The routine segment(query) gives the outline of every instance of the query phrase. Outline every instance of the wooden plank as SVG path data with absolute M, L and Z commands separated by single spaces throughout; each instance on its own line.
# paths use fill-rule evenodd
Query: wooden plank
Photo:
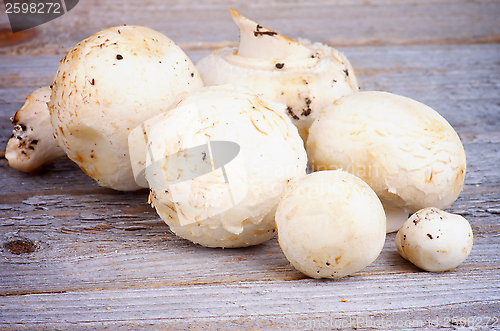
M 411 0 L 380 0 L 292 1 L 258 1 L 246 2 L 218 0 L 194 4 L 174 1 L 151 0 L 147 2 L 108 0 L 104 1 L 81 1 L 70 13 L 38 28 L 38 35 L 30 41 L 15 47 L 0 48 L 0 55 L 21 55 L 63 54 L 81 40 L 103 29 L 121 24 L 148 26 L 163 33 L 187 49 L 192 50 L 218 47 L 222 43 L 238 41 L 238 32 L 228 13 L 228 8 L 233 7 L 252 19 L 291 38 L 306 38 L 316 41 L 323 41 L 337 46 L 448 43 L 498 42 L 500 35 L 500 5 L 498 1 L 436 0 L 415 1 Z M 7 25 L 7 18 L 4 14 L 0 19 L 0 25 Z
M 5 213 L 2 221 L 1 238 L 4 243 L 22 237 L 36 243 L 38 250 L 27 257 L 11 254 L 5 248 L 1 254 L 3 259 L 0 276 L 3 280 L 0 285 L 0 294 L 7 296 L 28 294 L 116 288 L 132 288 L 212 283 L 219 284 L 238 281 L 281 280 L 294 280 L 306 278 L 291 267 L 281 252 L 275 240 L 256 247 L 234 250 L 211 249 L 198 246 L 174 236 L 167 227 L 146 204 L 146 198 L 144 192 L 113 195 L 91 194 L 82 196 L 69 194 L 59 195 L 32 196 L 17 204 L 0 204 Z M 500 196 L 498 191 L 485 194 L 473 184 L 468 186 L 451 210 L 468 218 L 473 226 L 476 240 L 473 252 L 465 264 L 458 270 L 493 270 L 490 281 L 498 278 L 498 219 Z M 387 240 L 384 251 L 377 261 L 361 272 L 359 276 L 375 274 L 380 275 L 417 272 L 413 266 L 400 258 L 393 246 L 393 234 Z M 427 279 L 431 282 L 435 274 L 429 274 Z
M 340 315 L 344 312 L 359 312 L 368 311 L 372 314 L 404 309 L 420 309 L 424 307 L 458 305 L 466 303 L 493 303 L 500 294 L 500 288 L 491 285 L 493 271 L 484 270 L 467 271 L 468 281 L 463 281 L 461 272 L 455 273 L 443 273 L 438 276 L 433 275 L 432 290 L 429 285 L 429 275 L 421 272 L 402 274 L 363 275 L 332 281 L 315 281 L 308 279 L 293 282 L 283 289 L 283 282 L 270 280 L 249 282 L 241 281 L 232 283 L 158 287 L 153 289 L 129 289 L 118 292 L 114 290 L 41 294 L 0 298 L 4 302 L 9 301 L 10 311 L 4 314 L 4 322 L 15 322 L 21 312 L 25 319 L 51 323 L 55 325 L 96 321 L 122 321 L 139 322 L 147 320 L 165 323 L 180 321 L 184 319 L 235 318 L 242 315 L 258 318 L 273 315 L 291 319 L 307 312 L 317 316 Z M 492 308 L 489 313 L 494 314 Z

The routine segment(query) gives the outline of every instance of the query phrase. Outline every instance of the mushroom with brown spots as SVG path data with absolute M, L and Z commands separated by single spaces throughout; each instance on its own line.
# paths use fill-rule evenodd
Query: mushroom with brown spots
M 184 52 L 171 40 L 162 34 L 149 28 L 137 26 L 121 26 L 103 30 L 80 42 L 62 59 L 54 81 L 49 107 L 54 134 L 60 146 L 73 161 L 77 163 L 84 172 L 96 180 L 100 185 L 123 191 L 136 190 L 141 188 L 134 180 L 128 149 L 128 135 L 132 129 L 144 121 L 166 110 L 174 99 L 182 92 L 197 88 L 203 85 L 195 67 Z
M 446 271 L 457 267 L 464 262 L 472 250 L 473 242 L 473 233 L 470 225 L 468 221 L 460 215 L 449 213 L 433 207 L 429 207 L 418 211 L 411 216 L 404 224 L 398 232 L 395 239 L 395 245 L 399 253 L 404 259 L 408 260 L 418 267 L 425 270 L 435 272 Z
M 288 105 L 288 114 L 294 124 L 298 127 L 300 134 L 305 143 L 310 126 L 321 110 L 338 98 L 358 91 L 358 86 L 353 68 L 346 57 L 335 49 L 320 43 L 312 43 L 306 40 L 294 41 L 264 27 L 242 16 L 235 9 L 230 9 L 230 14 L 240 30 L 240 39 L 238 48 L 227 47 L 215 51 L 198 62 L 197 66 L 205 85 L 221 85 L 229 83 L 248 87 L 263 96 Z
M 36 90 L 28 96 L 24 105 L 11 119 L 14 127 L 12 136 L 8 142 L 6 147 L 5 156 L 8 161 L 9 166 L 18 170 L 26 172 L 30 172 L 50 164 L 56 159 L 65 155 L 65 153 L 58 145 L 52 134 L 52 128 L 47 103 L 50 99 L 51 91 L 50 87 L 46 86 Z

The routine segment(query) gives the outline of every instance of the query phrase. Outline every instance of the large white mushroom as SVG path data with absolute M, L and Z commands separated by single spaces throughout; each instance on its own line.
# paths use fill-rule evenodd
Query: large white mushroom
M 446 271 L 457 267 L 464 262 L 472 250 L 473 242 L 473 233 L 470 224 L 466 219 L 459 215 L 448 213 L 433 207 L 429 207 L 418 211 L 411 216 L 404 224 L 398 232 L 395 238 L 395 245 L 400 255 L 422 269 L 435 272 Z
M 146 179 L 151 189 L 150 200 L 160 216 L 177 235 L 205 246 L 216 247 L 239 247 L 259 244 L 274 236 L 275 229 L 274 214 L 280 198 L 289 180 L 305 175 L 307 160 L 303 143 L 296 128 L 285 114 L 286 106 L 260 97 L 246 88 L 225 85 L 203 88 L 187 93 L 174 102 L 168 111 L 149 120 L 134 130 L 129 138 L 132 160 L 140 184 Z
M 21 171 L 30 172 L 52 163 L 56 159 L 66 154 L 58 145 L 53 136 L 48 107 L 46 103 L 50 100 L 51 90 L 47 85 L 36 90 L 27 97 L 24 105 L 11 119 L 14 126 L 12 136 L 9 140 L 6 147 L 5 156 L 8 161 L 9 166 Z
M 385 92 L 368 91 L 346 96 L 325 109 L 311 127 L 307 147 L 307 151 L 311 168 L 315 171 L 329 169 L 342 169 L 359 177 L 368 183 L 381 199 L 387 214 L 387 232 L 397 231 L 407 219 L 409 214 L 426 207 L 446 208 L 454 202 L 462 189 L 466 170 L 466 160 L 464 150 L 458 135 L 447 121 L 430 107 L 409 98 Z
M 352 274 L 366 267 L 376 259 L 382 250 L 385 239 L 386 220 L 382 204 L 375 193 L 367 184 L 357 177 L 341 170 L 334 171 L 322 171 L 310 174 L 305 177 L 291 181 L 285 193 L 278 206 L 276 217 L 279 244 L 286 257 L 296 269 L 313 278 L 337 278 Z
M 146 27 L 134 26 L 120 26 L 103 30 L 80 42 L 62 59 L 52 85 L 52 93 L 49 107 L 54 134 L 60 146 L 73 161 L 77 163 L 84 172 L 96 180 L 100 185 L 119 190 L 135 190 L 141 187 L 135 183 L 128 153 L 127 137 L 131 130 L 144 121 L 166 110 L 179 93 L 203 86 L 202 81 L 195 67 L 182 50 L 171 40 L 162 34 Z
M 264 27 L 242 16 L 235 9 L 230 9 L 230 14 L 240 30 L 239 48 L 226 47 L 218 50 L 199 61 L 197 66 L 205 85 L 219 85 L 229 83 L 246 86 L 263 96 L 287 104 L 287 113 L 297 127 L 302 138 L 306 141 L 310 125 L 324 107 L 341 97 L 359 91 L 353 68 L 345 56 L 336 50 L 324 44 L 305 41 L 296 42 Z

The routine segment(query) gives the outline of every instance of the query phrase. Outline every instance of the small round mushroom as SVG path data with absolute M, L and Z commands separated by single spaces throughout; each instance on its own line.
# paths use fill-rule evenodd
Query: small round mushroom
M 387 219 L 387 232 L 397 231 L 407 219 L 409 214 L 426 207 L 447 208 L 455 201 L 463 186 L 466 168 L 465 153 L 459 137 L 449 123 L 430 107 L 409 98 L 385 92 L 368 91 L 354 94 L 341 98 L 323 111 L 311 127 L 307 147 L 310 165 L 313 171 L 328 169 L 342 169 L 359 177 L 369 184 L 379 197 L 386 211 Z
M 364 182 L 355 176 L 340 170 L 316 172 L 290 182 L 288 187 L 278 206 L 276 217 L 279 243 L 283 252 L 287 258 L 296 269 L 313 278 L 337 278 L 349 275 L 361 270 L 374 261 L 379 255 L 384 245 L 386 233 L 386 220 L 382 204 L 372 189 Z
M 183 51 L 171 40 L 162 34 L 146 27 L 134 26 L 120 26 L 103 30 L 80 42 L 62 59 L 54 81 L 49 107 L 54 134 L 60 146 L 75 163 L 88 175 L 95 179 L 100 185 L 123 191 L 141 189 L 135 182 L 128 153 L 128 135 L 137 125 L 167 109 L 172 101 L 182 92 L 191 90 L 202 86 L 202 81 L 195 67 Z
M 395 238 L 395 245 L 400 255 L 405 259 L 411 262 L 418 267 L 425 270 L 435 272 L 446 271 L 457 267 L 464 262 L 472 250 L 473 242 L 473 233 L 470 224 L 466 219 L 459 215 L 448 213 L 437 208 L 429 207 L 418 211 L 411 216 L 404 224 L 398 232 Z
M 198 62 L 197 66 L 205 85 L 219 85 L 230 83 L 249 87 L 257 93 L 263 96 L 287 105 L 287 114 L 298 128 L 302 139 L 306 141 L 310 125 L 324 107 L 341 97 L 358 91 L 357 81 L 352 66 L 344 55 L 331 47 L 320 43 L 311 43 L 305 40 L 297 42 L 268 29 L 242 16 L 235 9 L 230 9 L 230 14 L 240 30 L 239 48 L 222 48 L 207 56 Z
M 200 88 L 183 95 L 173 103 L 168 111 L 149 120 L 139 128 L 139 135 L 143 134 L 148 145 L 140 144 L 141 139 L 130 137 L 131 148 L 147 150 L 145 177 L 151 189 L 150 200 L 160 216 L 178 236 L 208 247 L 241 247 L 259 244 L 275 236 L 274 214 L 280 198 L 289 180 L 305 175 L 307 160 L 303 143 L 296 128 L 285 114 L 285 105 L 259 97 L 250 89 L 229 85 Z M 131 151 L 132 156 L 139 158 L 145 153 Z M 138 160 L 132 159 L 132 164 L 139 164 Z
M 36 90 L 27 97 L 24 105 L 11 119 L 14 126 L 13 133 L 7 144 L 5 156 L 8 161 L 9 166 L 18 170 L 26 172 L 30 172 L 50 164 L 56 159 L 65 155 L 65 153 L 58 145 L 52 134 L 52 128 L 47 103 L 50 99 L 51 91 L 50 87 L 46 86 Z

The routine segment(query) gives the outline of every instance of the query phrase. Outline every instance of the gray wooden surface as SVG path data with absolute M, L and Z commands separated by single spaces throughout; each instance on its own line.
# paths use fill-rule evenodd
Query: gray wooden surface
M 4 149 L 12 128 L 9 119 L 34 89 L 50 82 L 64 53 L 80 40 L 104 28 L 122 23 L 144 25 L 158 30 L 178 42 L 195 62 L 215 48 L 236 42 L 238 35 L 226 9 L 231 6 L 253 19 L 292 38 L 303 37 L 331 44 L 343 51 L 353 64 L 362 90 L 385 90 L 414 98 L 431 106 L 445 117 L 461 136 L 467 156 L 467 171 L 464 190 L 449 210 L 467 217 L 474 229 L 474 245 L 471 255 L 459 268 L 445 273 L 425 273 L 401 258 L 394 248 L 394 234 L 389 235 L 382 253 L 374 263 L 352 276 L 337 280 L 312 280 L 294 270 L 282 253 L 275 239 L 258 246 L 242 249 L 208 249 L 175 237 L 147 203 L 147 191 L 124 193 L 99 187 L 72 162 L 64 158 L 37 173 L 27 174 L 10 169 L 0 153 L 0 329 L 152 329 L 207 330 L 434 329 L 500 330 L 500 132 L 500 3 L 496 1 L 395 1 L 259 1 L 245 2 L 214 0 L 201 2 L 161 1 L 82 1 L 66 16 L 36 28 L 36 36 L 22 44 L 0 47 L 0 149 Z M 4 8 L 0 7 L 0 28 L 8 23 Z

